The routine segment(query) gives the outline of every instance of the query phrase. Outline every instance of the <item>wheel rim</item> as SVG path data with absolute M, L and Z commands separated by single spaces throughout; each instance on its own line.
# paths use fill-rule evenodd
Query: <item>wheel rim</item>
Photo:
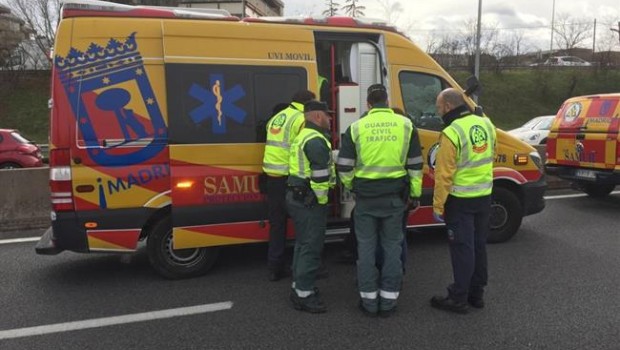
M 181 249 L 173 250 L 173 236 L 171 230 L 167 235 L 164 241 L 164 245 L 163 250 L 165 254 L 166 259 L 172 264 L 178 266 L 189 267 L 198 264 L 202 260 L 206 253 L 206 249 L 199 248 Z
M 490 225 L 492 230 L 500 229 L 506 225 L 508 221 L 508 211 L 504 206 L 497 202 L 493 202 L 491 206 L 491 210 Z

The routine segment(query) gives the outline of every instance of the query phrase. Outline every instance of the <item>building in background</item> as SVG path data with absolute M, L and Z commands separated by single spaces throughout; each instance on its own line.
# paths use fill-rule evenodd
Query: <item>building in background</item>
M 179 7 L 203 8 L 220 9 L 228 11 L 231 15 L 240 17 L 241 18 L 248 17 L 271 16 L 283 16 L 284 3 L 280 0 L 183 0 L 179 2 Z

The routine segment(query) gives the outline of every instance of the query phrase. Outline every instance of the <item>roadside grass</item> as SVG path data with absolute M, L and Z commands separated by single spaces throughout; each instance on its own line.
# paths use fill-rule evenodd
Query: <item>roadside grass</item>
M 40 144 L 48 144 L 48 138 L 49 119 L 48 100 L 50 95 L 49 72 L 31 74 L 21 76 L 17 79 L 3 79 L 0 83 L 0 128 L 18 129 L 20 133 L 29 139 Z
M 556 114 L 563 101 L 570 97 L 591 94 L 620 92 L 620 69 L 611 70 L 595 69 L 573 69 L 560 67 L 552 69 L 545 68 L 510 70 L 500 72 L 482 71 L 480 78 L 483 89 L 479 101 L 485 112 L 495 123 L 498 127 L 507 130 L 517 127 L 536 116 Z M 451 72 L 460 85 L 464 87 L 466 79 L 472 74 L 462 71 Z

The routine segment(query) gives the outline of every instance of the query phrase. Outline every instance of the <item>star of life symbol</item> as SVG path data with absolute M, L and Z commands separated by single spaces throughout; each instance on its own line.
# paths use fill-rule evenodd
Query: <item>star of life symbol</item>
M 194 109 L 189 113 L 191 118 L 194 123 L 199 124 L 208 119 L 211 119 L 212 131 L 215 134 L 224 134 L 228 131 L 226 127 L 228 118 L 240 124 L 246 120 L 247 112 L 234 104 L 247 95 L 241 85 L 237 85 L 227 90 L 225 89 L 224 76 L 221 74 L 211 74 L 208 88 L 193 83 L 189 91 L 190 96 L 202 102 L 202 105 Z

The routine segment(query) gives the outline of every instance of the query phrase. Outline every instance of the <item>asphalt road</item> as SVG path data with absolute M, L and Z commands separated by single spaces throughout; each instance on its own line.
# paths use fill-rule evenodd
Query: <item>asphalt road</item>
M 201 278 L 178 281 L 163 280 L 152 271 L 143 252 L 128 259 L 105 255 L 80 255 L 66 252 L 52 257 L 34 255 L 34 242 L 0 244 L 0 313 L 0 349 L 290 349 L 294 348 L 375 349 L 620 349 L 620 217 L 620 193 L 602 200 L 584 197 L 547 200 L 547 209 L 541 214 L 526 218 L 519 233 L 509 242 L 489 246 L 490 276 L 485 308 L 466 315 L 449 314 L 430 308 L 428 299 L 435 294 L 442 294 L 451 277 L 448 251 L 443 231 L 439 229 L 416 232 L 410 238 L 408 269 L 397 313 L 388 319 L 368 319 L 356 307 L 357 298 L 354 282 L 354 266 L 337 264 L 340 244 L 328 245 L 325 255 L 330 277 L 318 283 L 329 311 L 322 315 L 310 315 L 293 310 L 288 303 L 289 281 L 267 282 L 264 260 L 266 245 L 225 249 L 213 271 Z M 7 335 L 17 335 L 23 328 L 196 306 L 222 302 L 233 302 L 219 311 L 100 327 L 104 320 L 92 321 L 93 328 L 8 339 Z M 16 234 L 4 234 L 1 239 L 12 238 Z

